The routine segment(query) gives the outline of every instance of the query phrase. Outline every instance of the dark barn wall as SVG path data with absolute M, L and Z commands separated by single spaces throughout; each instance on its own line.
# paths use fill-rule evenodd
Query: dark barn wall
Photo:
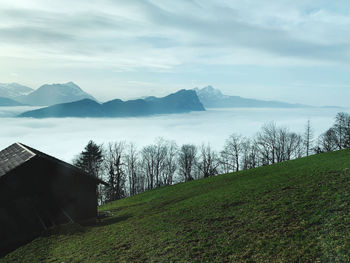
M 35 238 L 48 228 L 60 224 L 70 222 L 70 218 L 77 223 L 92 218 L 96 218 L 97 214 L 96 182 L 75 170 L 63 166 L 53 161 L 36 156 L 29 161 L 0 178 L 0 256 Z
M 52 179 L 50 186 L 50 190 L 55 200 L 58 200 L 59 205 L 73 220 L 78 222 L 97 217 L 97 207 L 96 184 L 94 180 L 71 169 L 54 164 L 49 169 L 52 173 Z
M 41 186 L 46 184 L 41 180 L 39 180 L 39 174 L 35 168 L 37 167 L 37 159 L 33 158 L 32 160 L 13 170 L 6 175 L 0 178 L 0 236 L 5 238 L 0 238 L 0 255 L 1 255 L 29 241 L 39 234 L 45 229 L 38 217 L 38 201 L 42 195 L 42 191 Z

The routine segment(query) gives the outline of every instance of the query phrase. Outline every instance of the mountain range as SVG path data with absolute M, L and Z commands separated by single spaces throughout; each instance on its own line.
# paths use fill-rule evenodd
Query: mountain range
M 72 82 L 61 84 L 47 84 L 43 85 L 36 90 L 30 88 L 16 83 L 4 84 L 0 84 L 0 97 L 11 99 L 19 103 L 34 106 L 48 106 L 61 103 L 66 103 L 86 99 L 96 100 L 93 96 L 83 91 L 79 86 Z M 0 106 L 10 106 L 1 103 L 0 100 Z M 12 106 L 18 106 L 17 104 Z
M 256 108 L 288 108 L 311 107 L 307 105 L 286 103 L 279 101 L 270 101 L 251 99 L 245 98 L 238 96 L 234 96 L 224 95 L 219 89 L 215 89 L 211 86 L 208 86 L 201 89 L 197 88 L 194 89 L 205 108 L 238 108 L 242 107 L 243 108 L 247 107 Z
M 0 97 L 0 106 L 25 106 L 25 104 L 23 104 L 12 99 L 4 97 Z
M 82 90 L 79 86 L 72 82 L 61 84 L 47 84 L 43 85 L 36 90 L 30 88 L 16 83 L 10 83 L 8 84 L 0 83 L 0 97 L 10 99 L 16 101 L 11 103 L 8 101 L 0 100 L 0 106 L 16 106 L 26 104 L 24 105 L 39 106 L 49 106 L 57 104 L 66 103 L 87 99 L 97 101 L 93 96 Z M 211 85 L 200 89 L 196 87 L 194 90 L 197 94 L 200 101 L 205 108 L 232 108 L 245 107 L 268 108 L 289 108 L 308 107 L 307 105 L 286 103 L 288 102 L 261 100 L 225 95 L 218 89 L 214 89 Z M 153 97 L 145 97 L 141 99 L 148 101 L 151 101 Z
M 34 91 L 34 90 L 28 87 L 21 85 L 17 83 L 0 83 L 0 97 L 15 100 L 20 97 L 23 96 L 25 96 Z
M 199 99 L 195 91 L 191 90 L 181 90 L 177 92 L 161 98 L 153 97 L 142 99 L 123 101 L 119 99 L 112 100 L 101 104 L 91 99 L 85 99 L 73 102 L 60 104 L 22 113 L 19 117 L 47 118 L 50 117 L 132 117 L 159 114 L 186 113 L 192 111 L 206 111 Z
M 41 106 L 49 106 L 57 104 L 72 102 L 87 99 L 97 101 L 93 96 L 82 90 L 79 86 L 72 82 L 61 84 L 47 84 L 43 85 L 36 90 L 30 88 L 16 83 L 0 83 L 0 97 L 10 99 L 15 101 L 18 103 L 12 102 L 12 103 L 0 101 L 0 106 L 16 106 L 26 104 L 24 105 Z M 225 95 L 218 89 L 214 89 L 211 85 L 200 89 L 195 87 L 194 91 L 197 93 L 199 99 L 205 108 L 229 108 L 246 107 L 269 108 L 290 108 L 307 107 L 307 105 L 286 103 L 287 102 L 261 100 Z M 144 97 L 145 101 L 150 101 L 153 97 Z

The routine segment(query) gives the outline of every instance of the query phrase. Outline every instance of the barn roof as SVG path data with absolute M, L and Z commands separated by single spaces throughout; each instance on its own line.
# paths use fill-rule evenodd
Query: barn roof
M 63 161 L 32 148 L 21 143 L 14 143 L 0 152 L 0 178 L 12 170 L 20 166 L 34 157 L 38 156 L 44 159 L 54 162 L 67 168 L 74 170 L 79 173 L 87 176 L 91 178 L 92 177 L 79 168 Z M 92 178 L 98 183 L 106 184 L 106 183 L 98 179 Z
M 8 172 L 17 167 L 21 165 L 30 159 L 35 156 L 35 154 L 21 145 L 20 143 L 15 143 L 1 151 L 0 152 L 0 177 L 4 175 Z

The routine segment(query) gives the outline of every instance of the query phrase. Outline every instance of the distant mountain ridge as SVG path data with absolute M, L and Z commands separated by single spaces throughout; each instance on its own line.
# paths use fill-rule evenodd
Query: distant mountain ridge
M 133 117 L 160 114 L 185 113 L 193 111 L 206 111 L 199 99 L 195 91 L 191 90 L 181 90 L 177 92 L 161 98 L 152 97 L 151 98 L 123 101 L 119 99 L 108 101 L 102 104 L 90 99 L 84 99 L 79 101 L 54 105 L 36 110 L 24 112 L 18 116 L 20 117 L 47 118 L 50 117 Z
M 0 83 L 0 97 L 9 99 L 16 100 L 18 97 L 27 95 L 32 92 L 34 90 L 26 86 L 21 85 L 17 83 Z
M 211 86 L 208 86 L 201 89 L 197 88 L 194 89 L 203 105 L 207 108 L 230 108 L 249 107 L 254 108 L 252 107 L 261 108 L 292 108 L 307 107 L 311 107 L 311 106 L 300 104 L 294 104 L 278 101 L 269 101 L 253 99 L 244 98 L 239 96 L 234 96 L 224 95 L 219 89 L 215 89 Z
M 0 97 L 0 106 L 8 106 L 6 107 L 11 106 L 11 107 L 14 106 L 25 106 L 25 105 L 9 98 Z
M 36 90 L 25 96 L 18 97 L 17 100 L 20 102 L 32 105 L 39 106 L 48 106 L 61 103 L 66 103 L 86 99 L 97 100 L 93 96 L 83 91 L 79 86 L 72 82 L 61 84 L 47 84 L 43 85 Z
M 67 103 L 88 99 L 93 101 L 97 101 L 93 96 L 82 90 L 79 86 L 72 82 L 60 84 L 47 84 L 43 85 L 36 90 L 30 88 L 16 83 L 7 83 L 9 84 L 0 83 L 0 98 L 14 100 L 10 103 L 3 100 L 3 106 L 19 106 L 23 105 L 36 106 L 50 106 L 58 104 Z M 199 100 L 205 108 L 289 108 L 313 107 L 308 105 L 288 103 L 287 102 L 262 100 L 246 98 L 238 96 L 231 96 L 223 94 L 219 89 L 215 89 L 211 85 L 203 88 L 197 88 L 193 89 L 197 95 Z M 138 99 L 126 101 L 119 101 L 127 104 L 121 106 L 117 99 L 113 104 L 117 104 L 121 111 L 126 107 L 128 108 L 127 112 L 132 112 L 132 109 L 127 107 L 132 101 L 137 101 Z M 151 96 L 139 98 L 147 102 L 160 103 L 158 98 Z M 138 101 L 140 103 L 132 102 L 136 105 L 138 105 L 145 102 Z M 111 101 L 108 101 L 105 106 L 107 108 Z M 152 111 L 149 109 L 145 106 L 145 111 Z M 340 108 L 338 107 L 327 106 L 334 108 Z
M 7 98 L 15 101 L 22 105 L 22 104 L 36 106 L 48 106 L 61 103 L 65 103 L 70 102 L 86 99 L 96 100 L 93 96 L 89 94 L 82 90 L 79 86 L 72 82 L 61 84 L 47 84 L 43 85 L 36 90 L 30 88 L 16 83 L 0 83 L 0 97 Z

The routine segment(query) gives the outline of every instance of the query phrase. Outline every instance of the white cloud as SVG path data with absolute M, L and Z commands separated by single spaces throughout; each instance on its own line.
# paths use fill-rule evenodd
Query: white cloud
M 158 73 L 175 73 L 173 78 L 168 77 L 168 85 L 174 87 L 173 82 L 182 82 L 182 88 L 191 88 L 192 83 L 183 76 L 183 68 L 194 73 L 202 66 L 248 66 L 267 67 L 301 69 L 307 67 L 348 67 L 350 56 L 350 26 L 349 5 L 347 1 L 327 2 L 319 0 L 308 1 L 294 0 L 274 0 L 269 2 L 255 0 L 237 1 L 212 0 L 204 1 L 173 0 L 87 1 L 49 1 L 41 0 L 27 1 L 21 0 L 12 1 L 0 0 L 0 78 L 3 83 L 16 81 L 36 87 L 47 82 L 66 82 L 71 80 L 86 84 L 82 87 L 98 97 L 100 92 L 106 94 L 115 90 L 107 87 L 118 85 L 119 93 L 128 92 L 124 90 L 130 80 L 153 83 L 156 87 L 165 82 L 159 82 Z M 345 84 L 350 82 L 345 73 L 341 78 Z M 234 82 L 236 78 L 226 78 L 226 84 Z M 17 72 L 19 77 L 13 77 L 12 72 Z M 292 72 L 297 79 L 300 74 Z M 204 77 L 212 72 L 203 72 Z M 123 77 L 128 73 L 129 78 Z M 286 86 L 281 82 L 280 87 Z
M 279 125 L 285 126 L 296 132 L 303 132 L 306 121 L 310 118 L 316 135 L 322 132 L 332 125 L 337 109 L 310 109 L 231 109 L 210 110 L 206 112 L 194 112 L 187 114 L 179 114 L 134 118 L 65 118 L 59 119 L 1 118 L 0 141 L 0 150 L 17 141 L 21 142 L 67 161 L 71 161 L 73 157 L 81 151 L 91 138 L 99 144 L 117 141 L 135 142 L 139 148 L 154 142 L 158 136 L 175 141 L 179 144 L 188 143 L 200 144 L 209 142 L 215 150 L 221 150 L 225 140 L 231 133 L 239 133 L 245 136 L 253 136 L 265 122 L 274 121 Z M 0 117 L 12 111 L 18 112 L 17 108 L 6 109 L 0 106 Z
M 343 55 L 348 60 L 347 48 L 341 45 L 350 43 L 350 18 L 321 8 L 308 12 L 305 5 L 275 3 L 267 5 L 258 1 L 231 2 L 209 1 L 205 2 L 185 1 L 115 1 L 90 2 L 82 1 L 35 1 L 30 5 L 25 1 L 17 1 L 12 5 L 2 5 L 0 12 L 2 19 L 0 30 L 0 38 L 5 50 L 15 47 L 28 51 L 27 58 L 50 58 L 66 65 L 75 61 L 94 66 L 96 61 L 103 61 L 106 67 L 129 68 L 170 68 L 183 63 L 194 61 L 206 54 L 214 56 L 218 49 L 247 49 L 262 56 L 279 56 L 286 60 L 290 59 L 311 60 L 338 61 Z M 171 41 L 176 48 L 155 48 L 160 38 Z M 236 55 L 233 64 L 245 63 L 246 59 Z M 215 62 L 220 65 L 221 56 Z M 19 56 L 12 52 L 8 56 Z

